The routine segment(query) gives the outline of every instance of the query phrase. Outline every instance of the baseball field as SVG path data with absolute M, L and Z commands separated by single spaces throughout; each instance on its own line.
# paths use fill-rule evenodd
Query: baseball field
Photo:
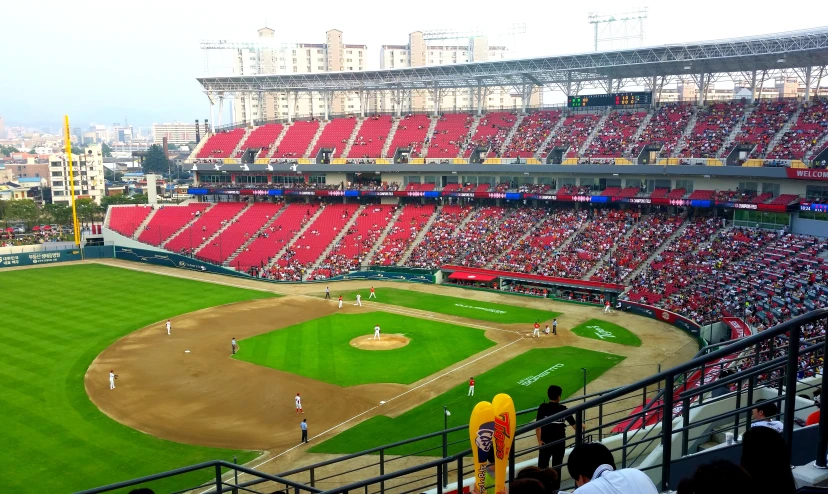
M 15 473 L 6 480 L 12 492 L 68 492 L 120 481 L 212 459 L 250 461 L 263 452 L 267 456 L 248 465 L 272 474 L 327 458 L 439 430 L 444 426 L 444 406 L 451 412 L 448 427 L 466 424 L 473 405 L 502 391 L 511 394 L 519 410 L 539 405 L 549 384 L 562 385 L 565 396 L 582 392 L 584 367 L 590 392 L 617 386 L 651 374 L 656 364 L 683 361 L 698 349 L 689 337 L 659 322 L 621 313 L 603 315 L 600 308 L 449 287 L 376 282 L 377 299 L 368 299 L 370 284 L 354 281 L 331 284 L 332 301 L 323 299 L 325 286 L 268 284 L 170 268 L 140 266 L 122 261 L 0 272 L 0 283 L 7 288 L 0 304 L 8 323 L 1 327 L 0 415 L 7 419 L 0 433 L 4 469 Z M 159 491 L 177 491 L 210 480 L 197 474 L 155 484 Z M 559 336 L 531 337 L 533 322 L 547 323 L 557 316 Z M 311 444 L 299 445 L 299 421 L 308 420 Z M 297 415 L 292 398 L 301 392 L 305 414 Z M 108 371 L 117 373 L 116 389 L 109 390 Z M 476 379 L 475 397 L 468 397 L 468 378 Z M 162 323 L 172 319 L 172 334 L 168 337 Z M 373 338 L 374 325 L 382 327 L 380 341 Z M 238 342 L 238 353 L 231 354 L 230 338 Z M 362 293 L 362 308 L 354 304 L 356 292 Z M 347 303 L 339 310 L 336 300 L 341 293 Z M 400 447 L 391 454 L 415 452 Z

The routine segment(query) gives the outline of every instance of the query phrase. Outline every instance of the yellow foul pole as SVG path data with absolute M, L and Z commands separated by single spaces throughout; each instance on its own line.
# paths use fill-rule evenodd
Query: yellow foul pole
M 65 115 L 64 123 L 65 147 L 65 151 L 67 158 L 69 173 L 69 177 L 71 200 L 73 222 L 74 242 L 79 247 L 81 242 L 79 222 L 78 224 L 76 207 L 72 157 L 71 146 L 69 118 L 68 115 Z

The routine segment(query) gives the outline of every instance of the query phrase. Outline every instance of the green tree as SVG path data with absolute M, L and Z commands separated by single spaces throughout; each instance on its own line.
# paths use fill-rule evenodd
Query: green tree
M 36 203 L 30 199 L 19 199 L 9 201 L 7 208 L 7 214 L 9 219 L 13 221 L 20 221 L 26 223 L 28 228 L 39 222 L 41 212 Z
M 79 155 L 83 155 L 84 153 L 83 149 L 82 148 L 75 145 L 72 145 L 71 148 L 71 152 L 74 154 Z
M 80 198 L 75 201 L 77 216 L 82 225 L 94 223 L 101 209 L 91 198 Z
M 11 146 L 4 146 L 0 145 L 0 155 L 3 155 L 8 156 L 12 153 L 16 153 L 21 151 L 15 147 Z
M 106 143 L 102 143 L 102 153 L 103 157 L 110 157 L 113 155 L 111 154 L 112 150 L 111 147 Z
M 44 209 L 45 213 L 50 217 L 51 221 L 62 227 L 66 225 L 71 225 L 72 221 L 72 213 L 70 205 L 63 203 L 53 203 L 51 204 L 45 204 Z
M 36 154 L 36 152 L 35 148 L 31 148 L 28 152 L 30 154 Z
M 167 172 L 169 168 L 169 161 L 161 146 L 157 145 L 152 145 L 147 151 L 143 165 L 143 172 L 146 174 L 150 173 L 163 174 Z
M 173 151 L 175 151 L 179 149 L 179 146 L 175 144 L 171 143 L 168 143 L 167 146 L 168 150 Z
M 116 170 L 110 170 L 109 168 L 105 168 L 104 173 L 105 171 L 105 179 L 111 181 L 116 182 L 121 181 L 123 177 L 123 173 Z

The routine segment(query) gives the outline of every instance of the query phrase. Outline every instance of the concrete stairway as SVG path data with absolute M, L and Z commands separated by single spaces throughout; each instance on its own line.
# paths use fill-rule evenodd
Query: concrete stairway
M 242 146 L 247 140 L 250 134 L 253 132 L 254 128 L 248 128 L 246 129 L 244 134 L 237 144 L 234 148 L 229 157 L 234 159 L 241 150 Z
M 232 218 L 228 221 L 217 231 L 200 244 L 193 252 L 197 253 L 207 245 L 214 239 L 216 238 L 245 212 L 252 207 L 252 203 L 248 203 L 248 204 Z
M 387 225 L 362 262 L 362 266 L 370 266 L 371 262 L 382 244 L 402 213 L 404 205 L 398 205 L 397 209 Z
M 720 159 L 731 150 L 731 146 L 741 131 L 743 123 L 748 120 L 755 109 L 755 107 L 745 110 L 743 117 L 740 120 L 734 127 L 717 152 L 715 157 Z
M 223 262 L 223 266 L 230 267 L 234 259 L 242 252 L 257 238 L 268 230 L 287 208 L 286 206 L 281 209 L 272 217 L 256 232 L 251 236 L 232 254 Z
M 544 158 L 544 151 L 551 142 L 567 117 L 566 112 L 562 112 L 562 113 L 557 123 L 554 125 L 549 134 L 540 145 L 534 155 L 535 158 L 540 160 Z
M 174 232 L 166 239 L 160 244 L 159 248 L 165 248 L 166 244 L 171 240 L 177 236 L 183 231 L 189 227 L 199 219 L 201 215 L 205 214 L 216 205 L 212 204 L 202 211 L 200 215 L 193 215 L 193 218 L 183 226 Z
M 336 248 L 356 221 L 359 216 L 366 206 L 361 204 L 349 218 L 332 241 L 323 251 L 313 264 L 305 270 L 305 280 L 309 280 L 312 274 L 331 252 L 335 248 Z
M 791 129 L 798 119 L 802 111 L 803 107 L 799 106 L 795 112 L 776 134 L 765 149 L 764 152 L 765 155 L 773 149 L 780 141 L 786 132 L 787 132 Z
M 430 143 L 433 138 L 439 118 L 440 117 L 434 117 L 430 117 L 430 122 L 426 137 L 427 142 Z M 428 145 L 424 143 L 422 154 L 424 157 L 427 153 Z
M 289 241 L 285 242 L 285 246 L 275 254 L 270 262 L 266 265 L 265 269 L 269 269 L 282 257 L 289 247 L 293 245 L 297 239 L 301 237 L 304 233 L 315 221 L 321 214 L 325 207 L 323 206 L 318 209 L 315 213 L 299 230 Z
M 610 114 L 607 110 L 601 117 L 596 125 L 592 130 L 584 143 L 580 147 L 578 150 L 578 158 L 583 157 L 584 152 L 589 148 L 597 135 L 603 129 Z
M 145 218 L 135 231 L 132 237 L 133 239 L 137 240 L 142 232 L 143 232 L 148 224 L 151 220 L 154 215 L 157 211 L 157 208 L 153 208 L 149 215 Z
M 655 113 L 655 109 L 651 109 L 644 118 L 640 124 L 636 131 L 632 136 L 629 143 L 624 151 L 623 155 L 628 157 L 638 142 L 638 140 L 645 129 L 651 120 Z
M 622 236 L 620 240 L 615 242 L 611 249 L 604 255 L 598 261 L 581 279 L 584 280 L 588 280 L 614 256 L 619 241 L 629 239 L 632 235 L 635 229 L 637 223 L 633 223 L 626 232 Z
M 470 139 L 474 136 L 479 125 L 482 117 L 479 115 L 475 115 L 471 126 L 467 135 L 468 139 Z M 462 158 L 465 152 L 466 148 L 465 146 L 461 146 L 457 158 Z
M 546 224 L 546 220 L 539 223 L 534 224 L 524 233 L 516 240 L 514 241 L 512 245 L 519 245 L 525 240 L 530 237 L 530 235 L 534 234 L 536 230 L 540 228 Z M 493 268 L 500 259 L 510 252 L 511 248 L 505 249 L 488 263 L 483 267 L 489 269 Z
M 676 157 L 686 144 L 686 140 L 693 130 L 696 124 L 697 120 L 697 116 L 698 108 L 694 108 L 693 113 L 691 117 L 688 121 L 687 125 L 683 132 L 681 137 L 678 141 L 676 145 L 671 152 L 670 157 Z
M 508 147 L 509 144 L 516 134 L 519 127 L 523 121 L 526 115 L 524 114 L 520 114 L 517 119 L 503 143 L 501 147 L 498 151 L 498 155 L 501 157 Z
M 359 118 L 354 128 L 352 133 L 347 141 L 344 149 L 340 156 L 342 158 L 346 158 L 348 155 L 354 143 L 356 137 L 359 133 L 359 131 L 365 119 L 363 118 Z
M 280 133 L 275 140 L 271 145 L 268 150 L 267 157 L 272 156 L 277 149 L 289 129 L 290 125 L 284 125 Z
M 324 121 L 320 121 L 320 124 L 310 143 L 308 147 L 303 154 L 303 158 L 311 158 L 308 153 L 311 153 L 315 147 L 324 129 L 328 122 Z
M 657 256 L 664 252 L 669 247 L 684 233 L 687 228 L 688 222 L 685 221 L 675 232 L 662 243 L 662 245 L 634 270 L 624 277 L 622 280 L 633 280 L 637 276 L 651 264 Z
M 438 206 L 432 215 L 415 238 L 414 240 L 409 246 L 401 259 L 397 264 L 399 266 L 403 266 L 408 260 L 415 249 L 422 241 L 425 237 L 427 233 L 440 214 L 444 206 Z
M 202 150 L 208 139 L 214 134 L 208 133 L 200 137 L 202 138 L 190 154 L 187 160 L 195 160 L 198 153 Z
M 803 160 L 809 160 L 813 158 L 817 152 L 821 151 L 828 140 L 828 132 L 822 138 L 818 140 L 817 144 L 803 156 Z
M 394 137 L 402 118 L 392 117 L 392 125 L 389 132 L 388 136 L 387 136 L 380 155 L 381 158 L 385 158 L 388 152 Z

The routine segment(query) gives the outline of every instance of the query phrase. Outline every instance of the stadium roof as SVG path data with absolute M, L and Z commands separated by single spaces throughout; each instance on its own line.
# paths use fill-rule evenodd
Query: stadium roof
M 828 64 L 828 27 L 741 38 L 612 51 L 527 59 L 432 66 L 384 70 L 303 74 L 206 77 L 197 79 L 208 93 L 276 91 L 367 91 L 400 89 L 409 90 L 421 89 L 501 86 L 544 85 L 654 77 L 659 76 L 697 75 L 703 73 L 743 72 L 810 67 Z

